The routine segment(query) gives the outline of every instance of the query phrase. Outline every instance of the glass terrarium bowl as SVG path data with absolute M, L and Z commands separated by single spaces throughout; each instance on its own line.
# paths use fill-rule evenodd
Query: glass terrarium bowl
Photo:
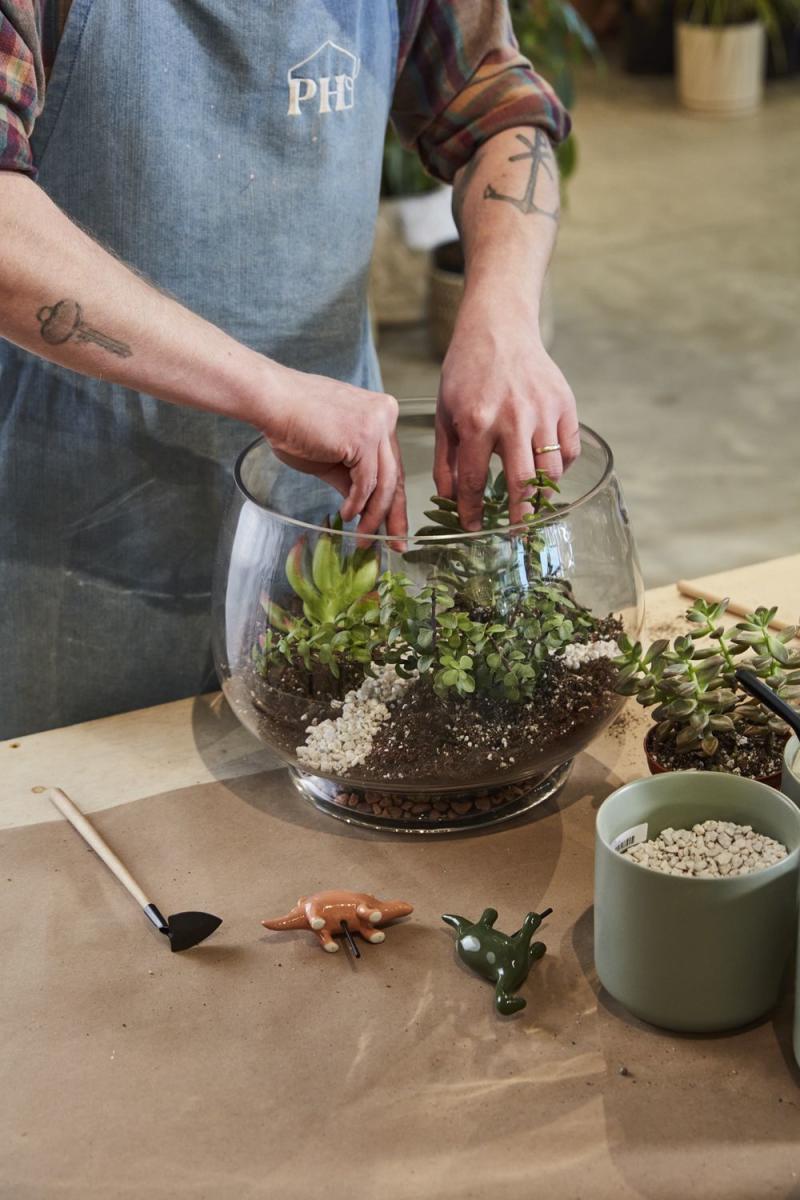
M 613 719 L 624 702 L 613 690 L 615 640 L 623 630 L 636 637 L 643 623 L 643 590 L 632 533 L 608 445 L 596 433 L 582 426 L 582 454 L 555 492 L 540 491 L 535 515 L 524 525 L 508 528 L 502 478 L 491 484 L 481 533 L 461 533 L 452 505 L 432 503 L 433 419 L 424 416 L 401 420 L 399 434 L 408 476 L 410 530 L 426 529 L 399 548 L 386 537 L 362 540 L 333 520 L 340 498 L 323 484 L 280 465 L 263 439 L 247 447 L 235 466 L 236 489 L 221 534 L 214 593 L 214 655 L 225 696 L 242 723 L 286 761 L 297 789 L 323 811 L 356 824 L 406 832 L 451 831 L 508 820 L 555 794 L 566 781 L 573 757 Z

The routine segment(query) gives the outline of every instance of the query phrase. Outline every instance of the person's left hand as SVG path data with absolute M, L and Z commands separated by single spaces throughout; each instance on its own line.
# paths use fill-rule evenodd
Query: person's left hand
M 465 530 L 480 530 L 483 496 L 491 455 L 495 451 L 502 459 L 509 490 L 511 523 L 520 523 L 528 509 L 524 501 L 531 489 L 526 484 L 539 468 L 557 480 L 581 452 L 575 399 L 562 373 L 542 346 L 536 315 L 509 302 L 478 303 L 465 297 L 443 366 L 437 406 L 434 481 L 440 495 L 457 501 L 460 521 Z M 536 448 L 558 443 L 561 450 L 536 453 Z

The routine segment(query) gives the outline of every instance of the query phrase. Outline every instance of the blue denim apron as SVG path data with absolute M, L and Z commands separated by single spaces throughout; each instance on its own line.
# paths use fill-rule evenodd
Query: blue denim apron
M 128 263 L 236 338 L 289 366 L 379 389 L 380 383 L 367 315 L 366 284 L 379 192 L 383 138 L 394 81 L 397 51 L 396 0 L 74 0 L 33 141 L 41 186 L 67 213 Z M 121 387 L 85 379 L 0 341 L 0 738 L 180 698 L 206 690 L 215 683 L 209 650 L 210 583 L 216 536 L 236 454 L 253 436 L 252 429 L 231 420 L 171 406 Z M 89 295 L 77 298 L 92 313 Z

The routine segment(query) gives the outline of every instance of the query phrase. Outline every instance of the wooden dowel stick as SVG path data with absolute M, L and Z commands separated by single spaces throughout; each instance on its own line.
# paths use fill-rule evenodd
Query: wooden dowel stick
M 698 587 L 690 581 L 680 580 L 677 584 L 678 591 L 683 595 L 693 599 L 700 599 L 713 604 L 721 602 L 725 597 L 713 594 Z M 743 617 L 747 616 L 753 611 L 752 607 L 746 606 L 734 600 L 730 600 L 727 610 L 729 613 Z M 784 620 L 776 615 L 770 623 L 770 627 L 782 630 L 788 628 L 793 622 Z
M 128 870 L 99 834 L 87 818 L 61 789 L 53 788 L 48 792 L 48 797 L 53 804 L 73 826 L 139 904 L 144 908 L 150 903 L 145 893 L 133 878 Z

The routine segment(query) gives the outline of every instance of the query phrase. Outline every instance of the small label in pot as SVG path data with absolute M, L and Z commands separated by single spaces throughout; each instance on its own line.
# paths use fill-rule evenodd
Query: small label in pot
M 611 843 L 611 848 L 615 851 L 623 853 L 631 847 L 639 843 L 646 842 L 648 838 L 648 827 L 647 823 L 643 823 L 629 829 L 617 836 Z

